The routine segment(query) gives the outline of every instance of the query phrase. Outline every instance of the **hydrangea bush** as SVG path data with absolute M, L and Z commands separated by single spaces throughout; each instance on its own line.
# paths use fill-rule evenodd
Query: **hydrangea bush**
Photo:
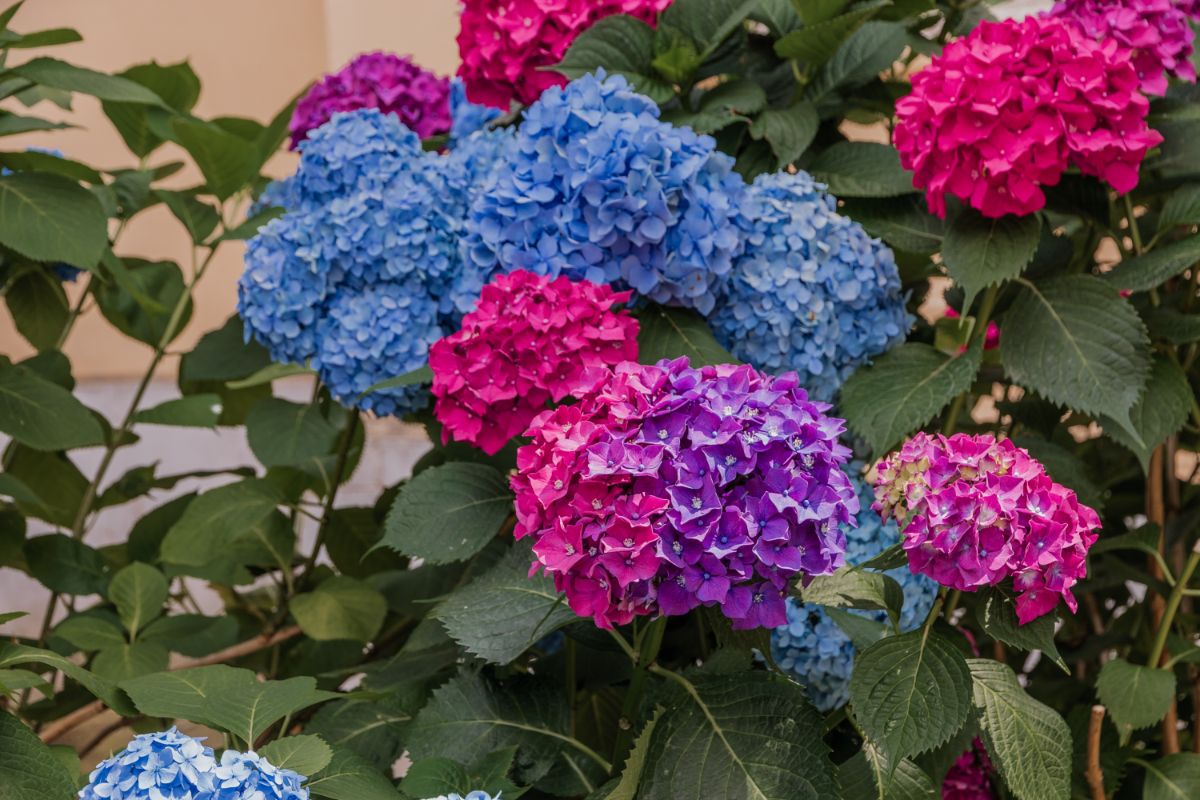
M 197 115 L 201 81 L 188 64 L 139 63 L 114 76 L 41 54 L 79 37 L 69 28 L 21 33 L 19 8 L 0 13 L 0 135 L 28 134 L 0 154 L 0 286 L 12 333 L 0 366 L 0 581 L 20 586 L 44 616 L 0 608 L 0 790 L 2 800 L 797 800 L 882 798 L 1156 800 L 1194 796 L 1200 783 L 1199 473 L 1200 235 L 1193 3 L 1174 0 L 1065 0 L 1030 17 L 995 19 L 1005 7 L 952 0 L 882 3 L 771 0 L 468 0 L 461 9 L 459 76 L 443 79 L 403 54 L 367 53 L 301 91 L 297 103 L 247 119 Z M 121 415 L 106 418 L 88 406 L 96 392 L 75 377 L 82 336 L 101 325 L 143 344 L 144 370 Z M 129 153 L 99 169 L 47 148 L 77 95 L 95 96 Z M 243 258 L 235 313 L 215 331 L 189 329 L 212 265 L 232 250 Z M 132 446 L 174 429 L 220 430 L 229 458 L 198 460 L 183 443 L 168 467 Z M 125 239 L 152 208 L 192 251 L 178 263 Z M 413 464 L 404 480 L 379 488 L 353 478 L 362 461 Z M 267 177 L 263 165 L 287 148 L 294 169 Z

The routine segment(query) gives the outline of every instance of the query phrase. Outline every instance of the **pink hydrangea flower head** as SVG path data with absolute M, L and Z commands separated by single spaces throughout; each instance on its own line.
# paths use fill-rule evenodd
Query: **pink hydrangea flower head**
M 1094 510 L 1079 503 L 1075 493 L 1050 479 L 1041 464 L 1009 440 L 997 440 L 991 436 L 958 434 L 949 437 L 919 433 L 877 465 L 874 508 L 885 518 L 897 518 L 911 569 L 948 587 L 969 592 L 1010 579 L 1017 594 L 1016 611 L 1021 624 L 1050 612 L 1061 597 L 1073 613 L 1078 606 L 1070 588 L 1086 574 L 1086 553 L 1097 537 L 1100 519 Z
M 771 378 L 747 365 L 691 366 L 686 357 L 649 366 L 623 362 L 577 403 L 541 413 L 528 429 L 533 442 L 519 449 L 512 485 L 516 495 L 516 538 L 533 536 L 537 569 L 550 573 L 575 612 L 606 628 L 626 623 L 639 615 L 681 615 L 701 605 L 719 607 L 735 628 L 775 627 L 786 622 L 785 594 L 793 578 L 830 573 L 842 564 L 846 547 L 842 525 L 853 525 L 859 503 L 853 486 L 841 467 L 851 452 L 837 441 L 845 423 L 825 415 L 829 405 L 809 401 L 794 372 Z
M 994 800 L 995 794 L 992 788 L 991 779 L 993 768 L 985 749 L 979 738 L 975 738 L 971 748 L 964 752 L 949 769 L 942 784 L 942 800 Z
M 925 191 L 929 210 L 944 218 L 947 195 L 954 195 L 987 217 L 1033 213 L 1046 205 L 1043 187 L 1056 185 L 1070 164 L 1100 179 L 1121 193 L 1129 192 L 1138 182 L 1138 169 L 1146 152 L 1163 138 L 1145 124 L 1150 102 L 1139 90 L 1140 81 L 1128 50 L 1112 40 L 1096 43 L 1074 24 L 1060 18 L 1030 17 L 1017 21 L 983 22 L 965 37 L 952 42 L 912 79 L 912 92 L 897 102 L 894 141 L 904 168 L 914 171 L 914 186 Z
M 631 292 L 615 292 L 608 286 L 561 277 L 553 280 L 524 270 L 499 276 L 483 287 L 476 309 L 464 316 L 460 330 L 434 344 L 430 353 L 436 416 L 443 426 L 443 440 L 469 441 L 491 455 L 528 428 L 530 422 L 552 402 L 579 396 L 593 389 L 618 362 L 636 359 L 638 323 L 626 310 L 613 310 L 615 304 L 627 302 Z
M 450 101 L 450 82 L 415 64 L 410 58 L 382 52 L 360 54 L 338 71 L 322 77 L 298 102 L 289 125 L 291 148 L 295 149 L 310 131 L 326 123 L 334 113 L 369 108 L 396 115 L 402 123 L 423 138 L 449 131 L 451 124 Z
M 1196 82 L 1196 71 L 1191 61 L 1194 33 L 1189 22 L 1189 10 L 1175 0 L 1059 0 L 1048 14 L 1068 20 L 1079 26 L 1090 37 L 1098 41 L 1113 40 L 1132 51 L 1132 60 L 1144 92 L 1160 96 L 1166 92 L 1168 74 L 1190 82 Z
M 651 24 L 671 0 L 464 0 L 458 42 L 461 60 L 458 75 L 464 80 L 469 100 L 507 110 L 513 101 L 528 105 L 538 98 L 545 89 L 566 84 L 566 77 L 546 68 L 559 63 L 575 38 L 599 19 L 616 14 L 628 14 Z

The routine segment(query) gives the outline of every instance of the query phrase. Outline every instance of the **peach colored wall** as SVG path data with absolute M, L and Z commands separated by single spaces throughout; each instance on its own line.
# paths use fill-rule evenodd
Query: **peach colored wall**
M 78 28 L 85 41 L 53 50 L 54 55 L 84 66 L 112 72 L 153 59 L 166 64 L 188 59 L 204 84 L 196 112 L 202 116 L 235 115 L 266 121 L 308 82 L 366 49 L 386 49 L 413 56 L 422 64 L 445 74 L 456 68 L 457 1 L 453 0 L 28 0 L 12 23 L 18 32 L 64 26 Z M 52 146 L 75 158 L 103 167 L 132 166 L 132 158 L 94 100 L 77 95 L 73 111 L 66 113 L 44 102 L 32 113 L 73 122 L 80 129 L 5 138 L 0 147 Z M 80 379 L 141 375 L 150 354 L 147 347 L 117 335 L 94 309 L 79 321 L 65 348 Z M 177 347 L 187 348 L 202 334 L 217 327 L 234 311 L 236 281 L 241 269 L 241 245 L 226 244 L 195 293 L 196 312 Z M 135 217 L 116 247 L 124 255 L 174 259 L 184 266 L 191 257 L 186 235 L 164 208 L 158 207 Z M 0 353 L 19 359 L 32 351 L 16 333 L 5 310 L 0 307 Z M 280 175 L 290 170 L 294 159 L 285 153 L 272 162 L 271 171 Z M 180 157 L 167 146 L 152 155 L 152 164 Z M 197 180 L 194 172 L 175 176 L 182 186 Z M 163 369 L 174 370 L 169 359 Z

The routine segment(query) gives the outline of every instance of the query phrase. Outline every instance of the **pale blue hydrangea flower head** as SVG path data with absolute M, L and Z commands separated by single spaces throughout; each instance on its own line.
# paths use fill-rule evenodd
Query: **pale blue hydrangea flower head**
M 227 751 L 222 754 L 220 762 L 214 771 L 215 785 L 212 800 L 309 800 L 309 790 L 303 785 L 306 778 L 291 770 L 278 768 L 254 752 L 245 753 Z
M 450 148 L 454 147 L 456 143 L 476 132 L 482 130 L 491 122 L 503 115 L 500 109 L 485 105 L 472 103 L 467 98 L 464 84 L 460 78 L 455 77 L 451 80 L 450 95 L 450 106 L 452 121 L 449 138 Z
M 775 629 L 771 638 L 772 657 L 777 665 L 804 685 L 811 700 L 821 711 L 829 711 L 849 701 L 849 683 L 856 650 L 846 634 L 820 606 L 804 606 L 789 598 L 787 602 L 788 623 Z M 861 506 L 856 529 L 845 526 L 846 542 L 846 564 L 851 565 L 864 563 L 901 540 L 895 520 L 884 523 L 870 506 L 874 499 L 873 490 L 863 479 L 854 477 Z M 904 605 L 900 621 L 901 629 L 907 631 L 920 627 L 937 596 L 938 585 L 930 579 L 913 573 L 905 566 L 886 573 L 901 584 L 904 595 Z M 851 612 L 883 623 L 887 622 L 886 612 L 856 610 Z
M 428 800 L 502 800 L 500 792 L 493 796 L 482 790 L 477 790 L 468 793 L 465 797 L 455 793 L 444 795 L 434 798 L 428 798 Z
M 136 736 L 123 751 L 102 762 L 90 773 L 88 783 L 79 793 L 80 800 L 193 800 L 216 797 L 217 765 L 212 749 L 204 745 L 202 740 L 182 734 L 173 727 L 166 731 Z
M 515 151 L 499 171 L 495 184 L 478 196 L 468 219 L 467 258 L 484 269 L 518 269 L 627 287 L 656 302 L 694 308 L 707 314 L 726 278 L 740 244 L 735 222 L 744 185 L 730 158 L 716 150 L 713 138 L 661 121 L 657 104 L 632 90 L 626 79 L 599 71 L 547 91 L 526 110 L 516 135 Z
M 402 124 L 396 116 L 372 108 L 334 114 L 327 123 L 310 132 L 309 136 L 300 146 L 300 163 L 292 181 L 301 204 L 316 204 L 344 197 L 353 192 L 381 192 L 397 174 L 412 169 L 414 158 L 422 153 L 421 141 L 414 132 Z
M 738 358 L 772 374 L 795 369 L 812 396 L 828 402 L 855 368 L 902 341 L 911 325 L 893 253 L 854 222 L 836 211 L 836 200 L 805 172 L 760 175 L 745 194 L 742 217 L 744 250 L 735 261 L 732 276 L 709 321 L 717 338 Z

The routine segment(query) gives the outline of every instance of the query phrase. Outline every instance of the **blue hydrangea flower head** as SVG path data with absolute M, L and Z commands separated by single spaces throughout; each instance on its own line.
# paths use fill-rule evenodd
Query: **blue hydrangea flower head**
M 465 86 L 460 78 L 455 77 L 451 80 L 450 105 L 452 121 L 449 138 L 450 148 L 454 147 L 456 143 L 476 132 L 482 130 L 491 122 L 504 114 L 500 109 L 485 105 L 472 103 L 466 97 Z
M 829 711 L 849 701 L 849 684 L 856 649 L 847 635 L 820 606 L 803 606 L 789 598 L 787 605 L 788 623 L 775 629 L 771 638 L 772 657 L 777 665 L 804 685 L 811 700 L 821 711 Z M 854 477 L 861 505 L 857 528 L 846 528 L 846 564 L 862 564 L 900 541 L 899 529 L 893 519 L 885 523 L 870 506 L 874 499 L 872 488 L 862 478 Z M 919 627 L 932 607 L 938 591 L 938 585 L 927 577 L 914 574 L 905 566 L 886 573 L 901 584 L 905 597 L 900 622 L 902 630 L 907 631 Z M 857 610 L 850 612 L 884 623 L 888 622 L 886 612 Z
M 477 790 L 468 793 L 465 797 L 455 793 L 444 795 L 434 798 L 428 798 L 428 800 L 501 800 L 501 792 L 493 796 L 482 790 Z
M 212 749 L 204 745 L 202 740 L 182 734 L 173 727 L 166 731 L 136 736 L 123 751 L 100 763 L 90 774 L 88 783 L 79 793 L 80 800 L 156 800 L 166 798 L 182 800 L 203 797 L 225 797 L 216 794 L 217 764 Z
M 220 762 L 214 771 L 215 791 L 211 800 L 309 800 L 309 790 L 303 785 L 306 778 L 291 770 L 278 768 L 254 752 L 245 753 L 227 751 L 222 754 Z
M 744 250 L 737 258 L 726 291 L 709 321 L 718 340 L 736 357 L 770 373 L 797 370 L 803 384 L 817 399 L 830 400 L 853 369 L 902 341 L 911 325 L 893 253 L 854 222 L 836 212 L 836 200 L 805 172 L 760 175 L 746 192 L 742 219 Z
M 311 132 L 300 146 L 300 162 L 293 182 L 300 204 L 315 204 L 335 199 L 356 191 L 362 192 L 381 191 L 397 173 L 410 169 L 415 157 L 422 153 L 421 140 L 394 115 L 382 113 L 377 109 L 365 108 L 354 111 L 334 114 L 328 122 Z
M 487 192 L 479 193 L 467 221 L 466 257 L 484 270 L 517 269 L 627 287 L 656 302 L 710 311 L 740 246 L 736 222 L 745 182 L 732 170 L 733 160 L 716 150 L 713 138 L 661 121 L 656 103 L 632 90 L 626 79 L 598 72 L 548 90 L 526 110 L 516 135 L 515 149 Z

